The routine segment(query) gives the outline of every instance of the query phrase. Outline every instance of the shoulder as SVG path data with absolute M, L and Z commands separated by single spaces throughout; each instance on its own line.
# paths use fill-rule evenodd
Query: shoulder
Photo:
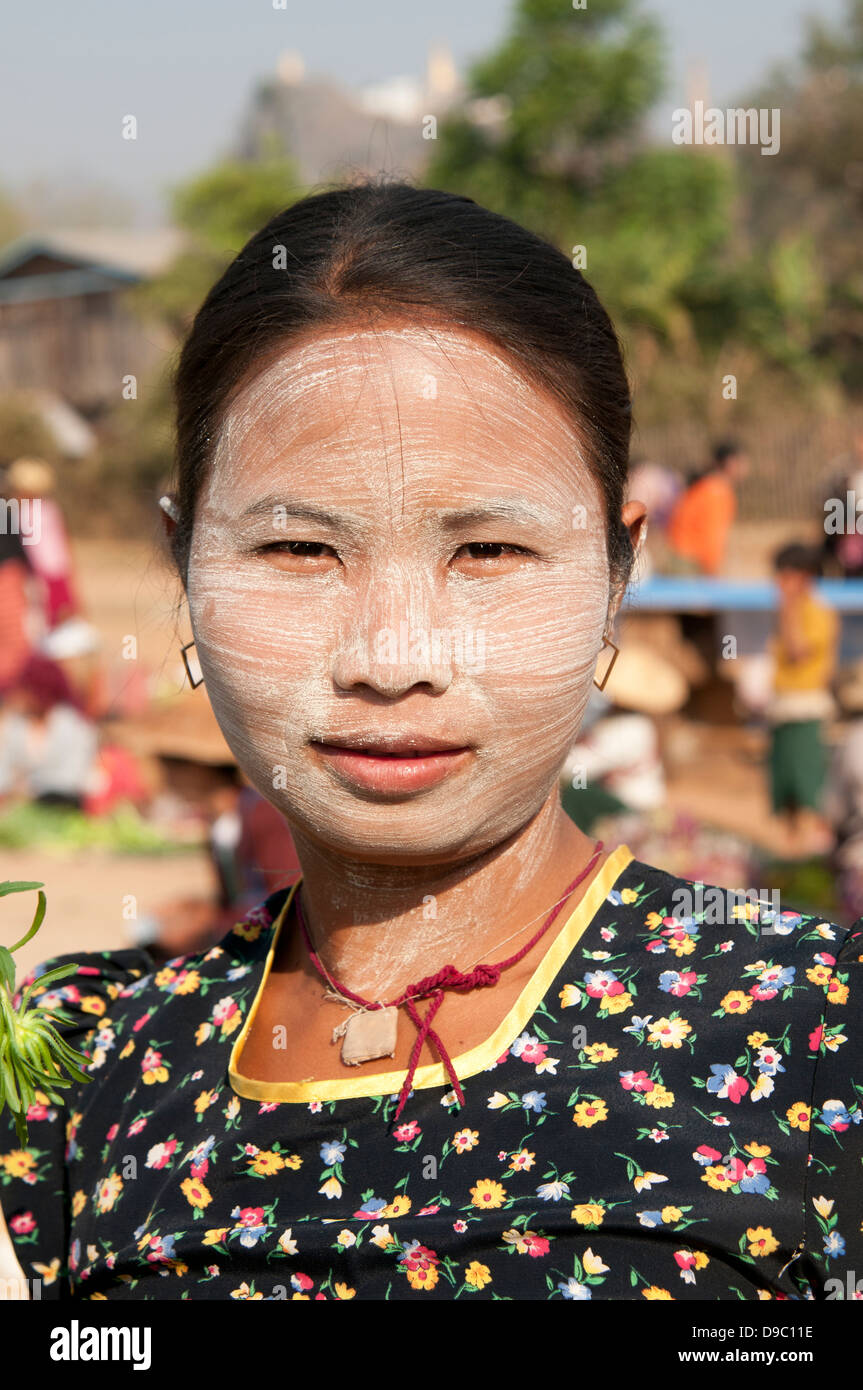
M 694 1084 L 713 1092 L 730 1078 L 737 1089 L 730 1099 L 762 1100 L 778 1087 L 788 1104 L 811 1095 L 815 1075 L 829 1102 L 838 1095 L 852 1108 L 852 1100 L 836 1080 L 837 1070 L 858 1085 L 863 1079 L 863 1034 L 857 1021 L 863 1005 L 863 918 L 849 927 L 778 901 L 769 888 L 738 892 L 677 875 L 634 859 L 617 880 L 609 901 L 619 901 L 622 908 L 606 917 L 601 967 L 586 992 L 619 996 L 602 1002 L 603 1008 L 637 1014 L 627 1028 L 652 1026 L 649 1045 L 677 1047 L 680 1042 L 706 1063 Z
M 288 901 L 292 885 L 280 888 L 245 911 L 239 912 L 233 924 L 217 942 L 205 949 L 173 957 L 155 963 L 146 951 L 134 951 L 107 953 L 114 960 L 128 958 L 127 969 L 131 967 L 130 977 L 115 997 L 121 1000 L 132 1000 L 137 1014 L 144 1008 L 150 1011 L 170 1004 L 192 1003 L 196 997 L 206 998 L 211 991 L 222 986 L 238 986 L 241 992 L 263 967 Z M 136 956 L 141 958 L 140 967 L 131 960 Z
M 715 497 L 720 499 L 728 505 L 733 506 L 736 502 L 736 493 L 733 485 L 724 474 L 718 473 L 712 476 L 712 492 Z
M 634 858 L 617 880 L 611 899 L 631 908 L 640 921 L 647 953 L 660 956 L 673 954 L 711 960 L 724 957 L 738 969 L 775 974 L 778 980 L 810 984 L 827 993 L 834 966 L 863 952 L 863 917 L 849 928 L 819 914 L 807 912 L 785 902 L 779 890 L 770 884 L 730 887 L 687 878 Z
M 86 1055 L 97 1069 L 106 1061 L 105 1055 L 119 1036 L 134 1033 L 141 1021 L 169 1009 L 172 1014 L 212 1010 L 211 991 L 219 1000 L 227 988 L 234 1025 L 239 1021 L 239 1001 L 256 984 L 290 891 L 283 887 L 247 911 L 216 944 L 205 950 L 156 963 L 145 948 L 71 952 L 45 959 L 22 980 L 14 997 L 15 1008 L 37 1006 L 49 1015 L 58 1032 Z
M 108 1013 L 117 999 L 151 974 L 155 966 L 148 953 L 140 948 L 91 952 L 69 952 L 48 958 L 33 968 L 19 984 L 13 1001 L 17 1009 L 26 998 L 27 1007 L 37 1005 L 42 1010 L 54 1015 L 59 1030 L 68 1038 L 89 1031 Z
M 36 967 L 21 985 L 19 992 L 32 983 L 32 997 L 44 1007 L 65 1012 L 101 1016 L 114 1001 L 139 1000 L 152 992 L 174 994 L 177 978 L 199 977 L 214 982 L 220 979 L 229 980 L 248 971 L 256 961 L 265 957 L 291 890 L 291 884 L 280 888 L 241 914 L 219 941 L 206 949 L 155 962 L 147 949 L 135 948 L 89 952 L 74 952 L 50 958 Z M 42 985 L 40 981 L 59 966 L 70 969 L 69 977 Z
M 216 952 L 228 958 L 241 962 L 269 948 L 276 927 L 281 921 L 295 886 L 293 882 L 279 887 L 240 916 L 215 947 L 205 954 L 204 959 Z

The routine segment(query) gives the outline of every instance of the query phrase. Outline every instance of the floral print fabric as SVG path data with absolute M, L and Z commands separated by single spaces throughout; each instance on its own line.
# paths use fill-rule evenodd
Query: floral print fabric
M 227 1067 L 231 1046 L 254 1001 L 286 890 L 277 892 L 207 952 L 156 968 L 142 950 L 73 954 L 47 960 L 34 975 L 65 960 L 79 960 L 79 972 L 39 1000 L 66 1015 L 64 1034 L 90 1057 L 91 1082 L 70 1088 L 65 1104 L 31 1107 L 29 1147 L 20 1149 L 8 1109 L 0 1118 L 0 1199 L 24 1274 L 43 1279 L 42 1298 L 127 1299 L 504 1299 L 722 1300 L 851 1298 L 863 1269 L 863 980 L 863 932 L 789 911 L 764 921 L 746 904 L 720 922 L 673 915 L 676 890 L 699 887 L 626 854 L 590 920 L 524 1027 L 486 1068 L 462 1080 L 466 1106 L 460 1109 L 449 1084 L 415 1088 L 398 1125 L 391 1125 L 397 1094 L 283 1102 L 243 1098 L 232 1089 Z

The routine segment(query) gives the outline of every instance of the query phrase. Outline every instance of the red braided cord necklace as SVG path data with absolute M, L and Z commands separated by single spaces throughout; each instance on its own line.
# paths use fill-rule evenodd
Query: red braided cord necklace
M 407 1100 L 424 1041 L 428 1039 L 435 1047 L 450 1077 L 460 1105 L 464 1105 L 464 1096 L 451 1060 L 443 1042 L 431 1026 L 446 989 L 466 990 L 497 984 L 501 972 L 520 961 L 547 932 L 572 892 L 591 870 L 603 847 L 603 841 L 597 840 L 591 859 L 565 891 L 534 936 L 516 953 L 506 960 L 492 964 L 478 964 L 470 972 L 462 973 L 452 965 L 446 965 L 436 972 L 407 987 L 398 998 L 387 1005 L 367 1000 L 338 983 L 326 971 L 313 946 L 302 910 L 299 894 L 295 898 L 299 922 L 311 961 L 322 977 L 348 999 L 368 1010 L 405 1005 L 418 1032 L 392 1124 L 397 1121 Z M 432 1001 L 424 1019 L 418 1013 L 414 1000 L 431 997 Z

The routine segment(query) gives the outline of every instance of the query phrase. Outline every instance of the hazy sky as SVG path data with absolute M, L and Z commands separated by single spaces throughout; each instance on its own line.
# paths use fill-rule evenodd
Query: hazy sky
M 513 0 L 435 0 L 430 4 L 394 0 L 287 0 L 287 9 L 274 10 L 272 0 L 44 0 L 10 0 L 4 8 L 0 85 L 0 186 L 12 194 L 37 181 L 48 188 L 69 185 L 82 178 L 116 190 L 135 205 L 141 225 L 162 221 L 165 189 L 207 165 L 226 150 L 255 81 L 272 72 L 280 52 L 298 49 L 310 71 L 358 85 L 400 75 L 421 75 L 430 42 L 447 42 L 460 68 L 488 50 L 506 31 Z M 642 0 L 642 8 L 662 21 L 668 40 L 668 90 L 662 106 L 684 103 L 686 62 L 698 58 L 707 63 L 711 99 L 722 106 L 734 98 L 776 61 L 793 57 L 799 49 L 802 16 L 814 11 L 835 22 L 845 11 L 845 0 Z M 121 139 L 121 119 L 130 112 L 138 118 L 138 141 Z

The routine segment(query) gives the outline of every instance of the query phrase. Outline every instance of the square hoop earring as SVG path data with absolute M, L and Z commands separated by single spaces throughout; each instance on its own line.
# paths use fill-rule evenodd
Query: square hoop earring
M 619 653 L 619 648 L 609 639 L 603 636 L 603 646 L 608 645 L 613 649 L 613 655 L 609 663 L 601 683 L 594 678 L 594 683 L 600 691 L 604 690 L 607 681 Z
M 191 648 L 195 646 L 194 639 L 181 647 L 181 655 L 190 684 L 192 688 L 196 688 L 203 683 L 203 675 L 196 681 L 193 676 L 186 653 Z

